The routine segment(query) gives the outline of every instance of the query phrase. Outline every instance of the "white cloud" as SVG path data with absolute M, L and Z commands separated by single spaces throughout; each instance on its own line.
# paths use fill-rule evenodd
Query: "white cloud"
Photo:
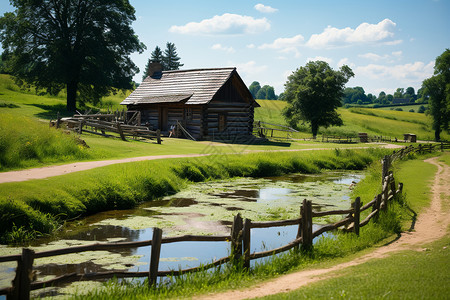
M 218 44 L 214 44 L 211 48 L 211 49 L 216 50 L 224 51 L 228 53 L 234 53 L 236 52 L 232 46 L 228 47 L 222 46 L 219 42 Z
M 248 44 L 246 47 L 250 49 L 252 49 L 256 47 L 254 44 Z
M 260 3 L 258 5 L 257 3 L 254 7 L 256 10 L 262 13 L 273 13 L 279 10 L 278 9 L 268 6 L 264 5 Z
M 379 54 L 371 53 L 367 53 L 365 54 L 361 54 L 357 56 L 368 59 L 374 61 L 378 61 L 384 59 L 386 59 L 388 57 L 387 55 L 383 56 L 377 55 Z
M 236 66 L 237 70 L 241 75 L 242 72 L 243 76 L 255 75 L 259 75 L 264 72 L 266 72 L 268 68 L 267 65 L 260 65 L 258 64 L 254 61 L 249 61 L 249 62 L 237 64 L 230 64 Z
M 402 51 L 395 51 L 391 53 L 391 55 L 386 54 L 384 55 L 380 55 L 373 53 L 368 53 L 357 55 L 360 57 L 371 60 L 376 62 L 378 61 L 385 60 L 390 62 L 394 62 L 396 58 L 397 60 L 401 59 L 402 55 Z
M 184 25 L 180 26 L 175 25 L 170 27 L 169 31 L 173 33 L 201 35 L 208 35 L 225 34 L 223 35 L 250 34 L 260 33 L 270 29 L 270 24 L 266 18 L 256 19 L 252 17 L 235 14 L 226 13 L 220 16 L 217 15 L 209 19 L 205 19 L 199 22 L 190 22 Z
M 348 27 L 341 29 L 329 26 L 320 34 L 312 34 L 306 45 L 312 48 L 328 48 L 351 45 L 354 44 L 381 43 L 386 43 L 395 44 L 402 41 L 390 41 L 394 36 L 394 30 L 397 24 L 388 19 L 385 19 L 377 24 L 363 23 L 354 29 Z
M 275 39 L 272 43 L 268 44 L 267 43 L 262 45 L 257 48 L 262 49 L 275 49 L 282 53 L 293 53 L 296 58 L 300 57 L 301 55 L 298 49 L 303 43 L 304 41 L 304 37 L 300 34 L 290 38 L 279 38 Z
M 315 61 L 323 61 L 329 63 L 327 64 L 331 64 L 333 61 L 333 59 L 321 56 L 318 56 L 314 57 L 308 57 L 306 60 L 306 62 Z
M 401 58 L 402 54 L 403 54 L 402 51 L 396 51 L 392 52 L 392 54 L 393 57 Z
M 343 66 L 344 65 L 346 65 L 352 68 L 356 67 L 355 66 L 355 64 L 350 62 L 348 58 L 343 58 L 339 60 L 337 64 L 337 68 L 338 66 L 339 68 Z
M 366 66 L 361 66 L 356 68 L 355 71 L 356 76 L 362 76 L 367 77 L 372 80 L 380 80 L 387 81 L 396 80 L 402 83 L 406 86 L 420 85 L 423 80 L 433 75 L 434 62 L 432 60 L 430 63 L 426 64 L 422 62 L 417 62 L 400 65 L 394 65 L 390 66 L 374 64 L 370 64 Z

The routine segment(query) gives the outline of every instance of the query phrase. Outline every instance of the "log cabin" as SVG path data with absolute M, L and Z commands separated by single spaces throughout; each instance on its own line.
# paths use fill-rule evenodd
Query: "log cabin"
M 254 108 L 259 106 L 234 67 L 167 71 L 162 71 L 161 65 L 153 63 L 149 68 L 149 75 L 121 104 L 126 105 L 129 113 L 140 112 L 140 123 L 147 126 L 152 130 L 160 129 L 162 133 L 167 134 L 174 126 L 181 127 L 184 133 L 186 131 L 197 140 L 228 139 L 238 139 L 248 138 L 252 135 L 254 118 Z

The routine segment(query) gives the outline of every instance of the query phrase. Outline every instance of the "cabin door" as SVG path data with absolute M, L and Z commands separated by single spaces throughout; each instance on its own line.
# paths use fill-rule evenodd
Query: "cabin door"
M 166 107 L 160 107 L 159 110 L 159 127 L 161 131 L 167 131 L 168 129 L 168 108 Z

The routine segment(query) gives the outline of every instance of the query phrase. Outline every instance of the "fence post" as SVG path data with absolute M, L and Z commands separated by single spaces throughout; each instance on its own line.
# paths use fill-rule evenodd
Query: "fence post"
M 58 110 L 57 115 L 56 128 L 58 129 L 60 126 L 61 119 L 59 111 Z
M 361 204 L 360 197 L 357 197 L 355 200 L 354 204 L 353 202 L 354 210 L 353 220 L 354 224 L 354 231 L 357 236 L 359 236 L 360 228 L 360 212 Z
M 304 198 L 301 211 L 302 213 L 301 219 L 302 227 L 302 244 L 301 249 L 306 251 L 311 249 L 312 245 L 312 202 L 305 199 Z
M 386 157 L 385 155 L 382 161 L 382 184 L 383 184 L 385 176 L 388 174 L 389 164 L 389 158 L 386 154 Z
M 378 215 L 380 210 L 381 202 L 381 198 L 382 198 L 381 194 L 377 194 L 376 198 L 376 202 L 374 204 L 372 208 L 372 212 L 376 210 L 378 210 L 378 212 L 374 217 L 375 221 L 378 217 Z
M 382 199 L 380 207 L 382 210 L 386 210 L 387 208 L 387 203 L 389 188 L 389 176 L 386 176 L 384 179 L 382 187 Z
M 441 152 L 444 152 L 444 145 L 442 141 L 441 142 L 441 146 L 440 149 L 441 147 Z
M 79 130 L 78 131 L 80 132 L 78 132 L 81 136 L 82 132 L 82 129 L 84 121 L 85 120 L 81 119 L 79 125 Z
M 302 206 L 300 206 L 300 222 L 299 222 L 297 234 L 296 239 L 300 238 L 302 235 Z M 299 244 L 294 248 L 297 250 L 299 250 L 300 249 Z
M 245 219 L 243 226 L 243 239 L 244 259 L 244 269 L 248 270 L 250 267 L 250 260 L 251 240 L 251 220 L 249 219 Z
M 238 213 L 234 218 L 234 219 L 231 232 L 231 254 L 233 258 L 235 263 L 239 263 L 238 262 L 242 255 L 242 237 L 243 221 L 241 215 Z
M 118 132 L 120 136 L 123 141 L 126 141 L 126 139 L 124 135 L 123 131 L 119 122 L 116 123 L 116 124 Z
M 391 171 L 389 172 L 390 184 L 390 188 L 392 192 L 393 196 L 397 195 L 396 194 L 396 190 L 395 179 L 393 175 L 393 172 Z
M 161 133 L 160 129 L 157 129 L 156 132 L 157 144 L 161 144 Z
M 156 286 L 160 256 L 162 237 L 162 230 L 159 228 L 154 228 L 153 230 L 153 234 L 151 248 L 151 256 L 150 260 L 149 277 L 149 286 Z
M 35 252 L 31 249 L 27 248 L 22 248 L 22 254 L 21 259 L 18 260 L 17 264 L 16 275 L 13 281 L 13 285 L 11 295 L 11 299 L 26 299 L 26 300 L 30 299 L 31 285 L 32 277 L 32 271 Z

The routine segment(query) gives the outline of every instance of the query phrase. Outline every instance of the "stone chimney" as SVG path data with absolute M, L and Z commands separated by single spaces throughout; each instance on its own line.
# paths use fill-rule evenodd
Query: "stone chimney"
M 148 69 L 148 76 L 155 79 L 160 79 L 162 74 L 162 64 L 158 62 L 153 62 L 149 64 Z

